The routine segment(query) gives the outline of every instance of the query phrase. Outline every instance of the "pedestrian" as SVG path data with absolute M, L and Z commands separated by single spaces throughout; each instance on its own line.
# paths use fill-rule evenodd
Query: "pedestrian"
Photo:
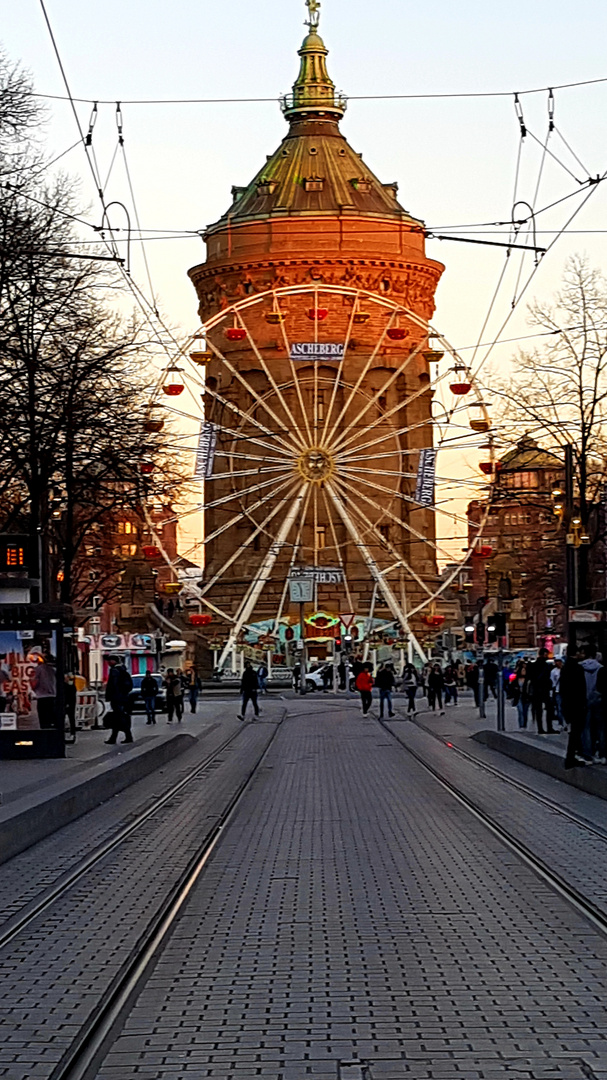
M 55 712 L 57 687 L 55 666 L 50 657 L 43 655 L 41 649 L 35 649 L 29 654 L 29 658 L 35 665 L 30 680 L 31 685 L 36 701 L 39 725 L 41 729 L 51 729 L 57 727 Z
M 108 657 L 109 670 L 105 696 L 110 705 L 109 722 L 111 729 L 111 736 L 105 741 L 109 744 L 116 744 L 118 732 L 123 730 L 125 743 L 133 742 L 129 696 L 133 686 L 131 677 L 119 656 L 113 655 Z
M 587 712 L 586 689 L 586 676 L 579 662 L 580 656 L 571 644 L 567 650 L 567 656 L 561 672 L 559 684 L 563 717 L 570 730 L 564 766 L 567 769 L 580 765 L 592 765 L 591 750 L 587 737 L 586 716 Z
M 489 659 L 486 664 L 484 672 L 485 676 L 484 687 L 484 694 L 485 702 L 488 698 L 490 689 L 494 699 L 498 698 L 497 697 L 498 666 L 493 659 Z
M 76 742 L 76 726 L 77 690 L 76 679 L 73 673 L 67 672 L 64 677 L 64 682 L 65 686 L 64 693 L 64 698 L 65 714 L 68 721 L 70 734 L 72 741 Z
M 156 699 L 158 692 L 158 685 L 157 681 L 149 671 L 143 677 L 140 688 L 141 696 L 143 700 L 147 718 L 146 725 L 152 725 L 156 723 L 155 715 L 156 703 Z
M 445 669 L 443 677 L 444 678 L 445 702 L 445 706 L 452 701 L 454 705 L 458 705 L 458 700 L 457 679 L 455 669 L 450 663 Z
M 321 670 L 321 675 L 323 686 L 323 692 L 327 692 L 330 688 L 332 681 L 332 665 L 326 664 Z
M 259 716 L 258 697 L 259 686 L 258 673 L 254 670 L 250 661 L 246 660 L 244 666 L 243 674 L 241 679 L 240 690 L 242 700 L 241 713 L 238 714 L 238 719 L 244 721 L 246 718 L 246 708 L 249 701 L 252 702 L 255 717 Z
M 428 682 L 432 667 L 430 663 L 426 662 L 423 666 L 421 670 L 421 676 L 420 680 L 421 684 L 422 694 L 428 697 Z
M 466 684 L 466 670 L 462 660 L 459 660 L 456 666 L 457 684 L 459 689 L 463 689 Z
M 435 662 L 428 675 L 428 705 L 431 710 L 436 711 L 436 702 L 439 705 L 440 715 L 444 715 L 443 702 L 444 678 L 439 664 Z
M 382 663 L 380 665 L 375 678 L 375 684 L 379 691 L 379 699 L 380 703 L 379 714 L 381 720 L 384 716 L 384 705 L 387 705 L 388 712 L 388 716 L 391 717 L 395 715 L 393 710 L 392 695 L 396 685 L 396 681 L 394 675 L 391 665 Z
M 407 696 L 408 704 L 407 713 L 416 713 L 415 701 L 418 687 L 418 679 L 416 670 L 412 663 L 408 663 L 405 668 L 403 675 L 402 687 Z
M 187 688 L 191 714 L 195 714 L 196 712 L 198 696 L 202 688 L 202 684 L 200 679 L 197 674 L 195 669 L 189 669 Z
M 466 671 L 466 685 L 472 690 L 476 707 L 479 707 L 480 703 L 479 683 L 480 681 L 480 667 L 478 662 L 469 665 Z
M 164 683 L 166 691 L 167 711 L 167 723 L 172 723 L 176 714 L 178 721 L 181 721 L 183 714 L 183 689 L 180 677 L 171 667 L 166 672 Z
M 546 649 L 540 649 L 537 660 L 530 665 L 529 674 L 532 696 L 532 714 L 537 726 L 538 734 L 554 734 L 551 691 L 550 668 L 548 664 L 548 653 Z M 546 708 L 546 733 L 543 727 L 543 712 Z
M 301 676 L 301 666 L 298 661 L 294 666 L 292 672 L 294 692 L 299 692 L 299 688 Z
M 532 692 L 531 685 L 528 674 L 527 665 L 524 660 L 520 660 L 517 664 L 515 675 L 512 685 L 511 697 L 512 703 L 517 709 L 519 730 L 527 728 L 529 706 L 532 700 Z
M 586 707 L 585 744 L 589 749 L 591 758 L 602 764 L 604 763 L 603 726 L 603 701 L 600 689 L 603 684 L 604 675 L 599 682 L 598 677 L 603 668 L 596 658 L 596 653 L 593 647 L 589 645 L 583 645 L 581 651 L 582 659 L 580 665 L 584 672 L 586 683 Z
M 344 661 L 342 657 L 338 665 L 339 689 L 344 691 L 346 688 L 346 666 Z
M 371 665 L 365 663 L 356 678 L 355 685 L 360 694 L 361 698 L 363 716 L 367 714 L 372 704 L 372 697 L 373 679 L 371 673 Z
M 257 672 L 259 688 L 259 692 L 263 694 L 267 694 L 267 685 L 268 669 L 266 665 L 262 662 L 259 666 Z
M 556 659 L 550 674 L 552 693 L 553 713 L 555 719 L 562 728 L 564 725 L 564 720 L 562 711 L 562 707 L 560 691 L 560 677 L 563 666 L 562 659 Z

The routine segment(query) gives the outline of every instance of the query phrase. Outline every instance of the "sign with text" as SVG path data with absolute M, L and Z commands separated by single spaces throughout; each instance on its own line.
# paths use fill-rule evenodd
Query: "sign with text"
M 422 506 L 433 506 L 435 498 L 435 472 L 437 451 L 433 448 L 423 448 L 420 452 L 415 494 L 415 501 Z
M 345 346 L 343 342 L 337 343 L 315 342 L 297 342 L 291 344 L 290 351 L 290 359 L 294 361 L 309 360 L 315 361 L 320 360 L 341 360 L 344 358 Z
M 198 447 L 196 456 L 195 479 L 204 479 L 208 478 L 212 475 L 213 471 L 217 440 L 217 429 L 216 425 L 209 421 L 203 421 L 200 430 Z
M 292 568 L 289 575 L 291 581 L 292 580 L 303 577 L 309 577 L 317 584 L 343 584 L 343 572 L 341 568 L 329 567 L 312 567 Z
M 293 603 L 309 603 L 313 602 L 314 596 L 314 581 L 312 577 L 305 577 L 301 576 L 296 578 L 292 577 L 289 578 L 289 585 L 290 601 Z

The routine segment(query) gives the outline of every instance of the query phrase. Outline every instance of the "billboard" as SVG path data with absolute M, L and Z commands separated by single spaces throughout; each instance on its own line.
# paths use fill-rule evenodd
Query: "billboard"
M 31 630 L 0 630 L 0 730 L 29 731 L 56 728 L 57 680 L 55 635 L 42 637 Z

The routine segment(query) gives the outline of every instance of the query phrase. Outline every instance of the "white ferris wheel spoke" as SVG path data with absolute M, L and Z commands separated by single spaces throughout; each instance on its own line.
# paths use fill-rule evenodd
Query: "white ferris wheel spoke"
M 338 416 L 329 434 L 322 445 L 325 446 L 333 441 L 337 429 L 341 421 L 346 414 L 351 403 L 359 389 L 373 362 L 378 354 L 388 330 L 391 328 L 398 314 L 398 309 L 394 309 L 386 326 L 381 333 L 376 344 L 363 369 L 355 385 L 351 389 L 349 395 Z
M 428 585 L 413 569 L 406 559 L 396 549 L 390 542 L 382 537 L 382 541 L 394 558 L 398 560 L 397 565 L 403 567 L 411 577 L 430 598 L 434 597 L 434 592 Z M 375 532 L 375 527 L 373 522 L 364 512 L 358 504 L 353 504 L 353 512 L 358 515 L 367 531 Z M 344 489 L 344 493 L 348 498 L 354 489 L 342 482 L 342 486 Z M 403 526 L 405 524 L 398 518 L 386 511 L 389 517 L 393 518 L 395 524 Z M 361 494 L 360 498 L 367 502 L 372 502 Z M 384 575 L 389 571 L 383 571 Z
M 348 608 L 350 611 L 354 611 L 354 602 L 350 590 L 346 570 L 337 536 L 334 519 L 332 515 L 324 486 L 323 485 L 322 493 L 334 547 L 340 567 L 342 572 Z
M 235 515 L 228 521 L 204 538 L 203 542 L 205 545 L 211 542 L 232 527 L 246 519 L 251 520 L 251 513 L 266 503 L 275 495 L 286 488 L 293 481 L 290 476 L 288 479 L 281 482 L 275 489 L 264 496 L 246 510 L 241 511 Z
M 313 441 L 312 435 L 304 402 L 298 374 L 296 367 L 291 355 L 291 349 L 284 319 L 280 324 L 286 354 L 290 367 L 292 379 L 294 384 L 303 421 L 306 431 L 306 435 L 309 445 L 312 445 Z M 274 303 L 277 303 L 276 293 L 273 293 Z
M 435 540 L 425 536 L 403 519 L 399 517 L 387 508 L 364 494 L 351 483 L 339 476 L 338 481 L 350 494 L 354 493 L 361 499 L 380 513 L 389 517 L 393 522 L 412 535 L 417 540 L 425 544 L 432 549 L 436 554 L 440 554 L 450 561 L 451 554 L 438 546 Z M 363 481 L 361 478 L 360 482 L 368 486 L 377 490 L 377 486 L 368 481 Z M 370 522 L 371 528 L 376 529 L 372 522 Z M 390 494 L 396 494 L 391 491 Z
M 239 490 L 230 492 L 230 493 L 205 504 L 205 509 L 213 509 L 226 503 L 239 500 L 254 492 L 260 491 L 276 483 L 276 477 L 273 476 L 268 479 L 248 486 Z M 284 471 L 288 471 L 292 473 L 292 467 L 288 465 L 284 467 Z M 228 473 L 223 476 L 228 478 L 232 475 Z
M 342 376 L 348 349 L 350 343 L 352 330 L 354 323 L 354 318 L 358 307 L 360 296 L 360 291 L 357 291 L 353 299 L 352 310 L 345 338 L 343 354 L 338 366 L 333 383 L 330 401 L 328 406 L 323 430 L 320 441 L 321 445 L 326 445 L 327 432 L 333 411 L 336 398 L 339 389 L 341 385 Z
M 227 642 L 222 652 L 218 666 L 222 667 L 228 654 L 232 651 L 238 635 L 242 627 L 248 620 L 252 613 L 275 564 L 301 509 L 301 505 L 305 497 L 307 485 L 303 483 L 283 521 L 275 540 L 271 545 L 257 573 L 243 599 L 237 614 Z
M 292 470 L 292 464 L 283 464 L 281 465 L 270 465 L 266 467 L 262 466 L 255 468 L 244 470 L 230 470 L 220 473 L 214 473 L 210 476 L 205 478 L 205 484 L 215 480 L 223 480 L 251 476 L 258 476 L 269 473 L 285 472 L 290 469 Z M 240 494 L 240 492 L 236 493 L 233 494 Z
M 250 396 L 265 413 L 272 418 L 278 430 L 284 435 L 290 436 L 291 432 L 287 424 L 281 419 L 277 415 L 264 399 L 242 375 L 240 371 L 209 341 L 210 346 L 214 350 L 225 366 L 244 388 Z M 295 443 L 289 442 L 283 437 L 272 431 L 273 437 L 292 453 L 297 452 L 297 447 Z M 245 416 L 249 419 L 254 420 L 248 412 Z M 217 396 L 215 391 L 211 391 L 212 396 Z M 233 410 L 240 412 L 235 405 Z M 230 405 L 227 399 L 224 403 Z
M 277 634 L 280 621 L 289 588 L 289 580 L 291 571 L 295 565 L 296 559 L 300 549 L 301 539 L 308 507 L 312 490 L 308 487 L 303 505 L 297 534 L 294 545 L 287 575 L 286 575 L 277 613 L 274 621 L 273 634 Z
M 275 440 L 271 445 L 261 440 L 258 436 L 250 435 L 244 435 L 240 431 L 221 426 L 221 431 L 239 439 L 244 439 L 257 445 L 265 447 L 273 451 L 277 450 L 277 442 L 281 445 L 290 453 L 297 454 L 297 448 L 263 424 L 249 411 L 245 412 L 233 403 L 215 391 L 207 387 L 205 393 L 232 411 L 244 422 L 250 422 L 264 434 Z
M 329 482 L 327 489 L 336 509 L 351 537 L 359 551 L 371 575 L 385 599 L 387 605 L 395 620 L 409 636 L 417 650 L 425 662 L 427 658 L 410 629 L 407 616 L 403 610 L 389 584 L 381 574 L 375 562 L 355 524 L 348 512 L 339 494 L 334 490 L 333 485 Z
M 290 500 L 295 489 L 293 485 L 287 494 L 270 512 L 260 524 L 255 523 L 255 527 L 250 534 L 223 564 L 210 581 L 204 585 L 202 592 L 204 596 L 224 575 L 229 568 L 237 561 L 258 535 L 264 531 L 270 523 L 287 504 Z M 248 514 L 244 514 L 243 517 L 248 517 Z
M 239 309 L 237 314 L 242 327 L 246 330 L 248 337 L 248 341 L 253 350 L 258 361 L 261 365 L 291 425 L 291 433 L 302 451 L 305 447 L 305 441 L 293 414 L 290 408 L 273 376 L 248 329 L 245 324 Z
M 230 451 L 216 450 L 215 454 L 215 458 L 229 458 L 227 459 L 238 458 L 247 461 L 255 461 L 267 463 L 268 462 L 273 463 L 284 464 L 285 459 L 284 455 L 280 457 L 272 457 L 268 455 L 255 455 L 245 452 L 238 451 L 230 449 Z M 227 472 L 218 475 L 224 476 L 231 475 Z
M 367 471 L 373 476 L 379 475 L 372 470 L 360 470 L 353 468 L 344 468 L 339 472 L 346 475 L 350 480 L 359 482 L 368 486 L 374 490 L 398 499 L 410 505 L 412 510 L 432 509 L 448 517 L 452 520 L 457 519 L 460 523 L 468 525 L 468 519 L 452 511 L 443 509 L 438 502 L 433 503 L 431 507 L 424 507 L 413 497 L 401 491 L 385 487 L 374 481 L 373 482 L 358 474 Z M 415 478 L 414 474 L 400 474 L 402 476 L 408 475 Z M 428 543 L 432 542 L 425 538 Z M 391 474 L 398 476 L 399 474 Z
M 380 389 L 374 393 L 373 397 L 366 401 L 362 408 L 353 420 L 340 432 L 339 436 L 333 444 L 334 449 L 339 450 L 343 445 L 347 446 L 357 435 L 352 436 L 348 439 L 348 435 L 373 406 L 377 405 L 380 399 L 400 376 L 404 373 L 409 365 L 421 351 L 422 342 L 414 350 L 407 354 L 399 366 L 384 383 Z M 383 412 L 377 420 L 365 429 L 368 430 L 387 420 L 394 414 L 422 394 L 428 391 L 428 385 L 423 386 L 408 399 L 399 403 L 387 412 Z

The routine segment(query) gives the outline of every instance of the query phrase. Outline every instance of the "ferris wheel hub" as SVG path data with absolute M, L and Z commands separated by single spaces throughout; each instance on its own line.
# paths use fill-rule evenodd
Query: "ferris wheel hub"
M 325 482 L 335 473 L 336 465 L 334 457 L 324 448 L 313 446 L 306 449 L 300 456 L 297 465 L 300 474 L 308 483 L 319 484 Z

